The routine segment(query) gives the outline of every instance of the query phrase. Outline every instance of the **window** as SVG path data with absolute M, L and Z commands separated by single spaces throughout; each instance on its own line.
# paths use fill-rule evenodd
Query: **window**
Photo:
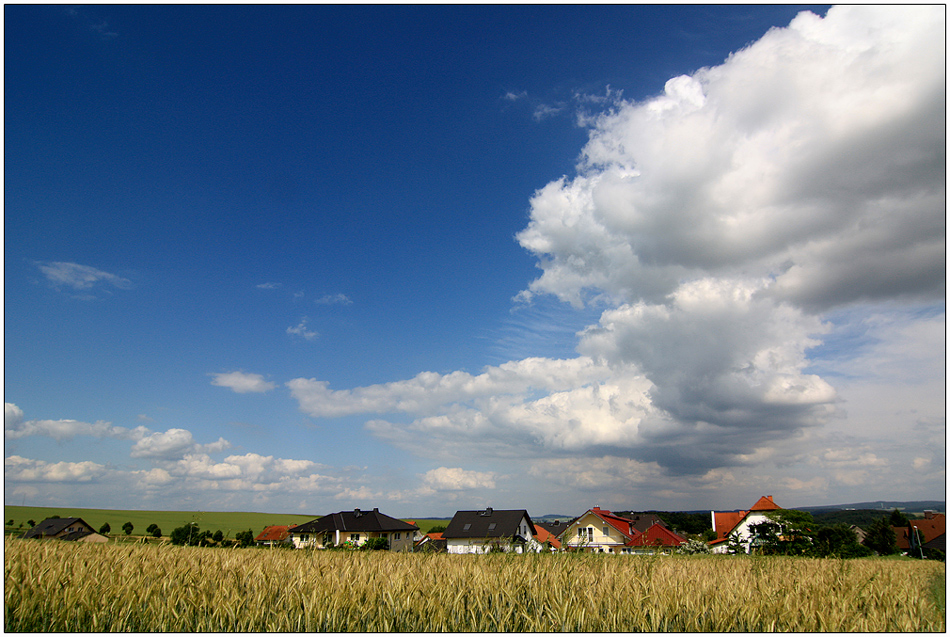
M 351 534 L 350 537 L 350 541 L 357 542 L 359 541 L 360 537 L 361 536 L 357 533 L 355 534 Z
M 393 537 L 394 540 L 400 540 L 401 538 L 401 533 L 399 532 L 394 532 Z
M 463 531 L 467 531 L 471 529 L 471 525 L 472 524 L 468 523 L 463 525 Z
M 493 531 L 496 527 L 496 523 L 490 523 L 488 529 L 489 531 Z
M 604 526 L 602 530 L 603 530 L 603 535 L 607 537 L 610 537 L 609 531 L 609 527 L 605 526 Z
M 582 540 L 589 541 L 593 540 L 593 527 L 582 527 L 578 529 L 578 538 Z

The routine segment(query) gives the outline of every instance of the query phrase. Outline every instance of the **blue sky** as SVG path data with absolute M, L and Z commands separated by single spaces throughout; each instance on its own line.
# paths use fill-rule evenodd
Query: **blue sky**
M 5 499 L 10 504 L 322 513 L 360 506 L 417 518 L 484 506 L 572 514 L 595 505 L 618 509 L 743 508 L 767 492 L 785 507 L 871 499 L 942 499 L 945 479 L 945 149 L 944 8 L 733 7 L 6 6 L 5 27 Z

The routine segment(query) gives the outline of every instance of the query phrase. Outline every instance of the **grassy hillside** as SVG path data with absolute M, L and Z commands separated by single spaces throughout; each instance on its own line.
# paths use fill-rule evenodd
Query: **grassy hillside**
M 250 529 L 256 536 L 265 526 L 299 524 L 314 519 L 320 515 L 305 515 L 244 512 L 141 511 L 125 510 L 38 507 L 7 505 L 4 509 L 4 524 L 13 519 L 15 529 L 23 522 L 23 530 L 29 529 L 27 520 L 32 519 L 37 523 L 54 515 L 62 517 L 80 517 L 97 530 L 106 522 L 110 525 L 112 534 L 121 534 L 123 525 L 128 521 L 134 525 L 133 535 L 143 535 L 150 524 L 157 524 L 165 536 L 170 534 L 173 529 L 189 522 L 196 522 L 201 530 L 222 531 L 227 537 L 233 537 L 238 532 Z
M 236 533 L 250 529 L 257 536 L 266 526 L 300 524 L 317 518 L 324 514 L 303 515 L 244 512 L 145 511 L 72 508 L 35 507 L 8 505 L 4 507 L 4 524 L 13 519 L 13 527 L 5 526 L 6 530 L 17 530 L 21 522 L 23 531 L 29 528 L 27 520 L 31 519 L 37 523 L 56 514 L 62 518 L 79 516 L 97 530 L 106 522 L 110 525 L 112 534 L 121 534 L 123 524 L 131 522 L 134 528 L 132 535 L 143 535 L 150 524 L 157 524 L 165 536 L 169 535 L 173 529 L 189 522 L 196 522 L 201 530 L 207 529 L 213 532 L 220 530 L 228 537 L 233 538 Z M 435 525 L 448 525 L 448 519 L 412 519 L 424 534 Z

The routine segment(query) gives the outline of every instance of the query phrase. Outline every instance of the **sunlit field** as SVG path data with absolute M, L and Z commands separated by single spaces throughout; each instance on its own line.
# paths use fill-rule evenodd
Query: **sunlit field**
M 394 554 L 386 552 L 303 551 L 276 549 L 221 549 L 147 545 L 98 545 L 7 539 L 5 543 L 5 630 L 11 631 L 54 632 L 331 631 L 499 632 L 762 631 L 945 631 L 944 563 L 903 559 L 826 560 L 777 557 L 714 556 L 498 555 Z

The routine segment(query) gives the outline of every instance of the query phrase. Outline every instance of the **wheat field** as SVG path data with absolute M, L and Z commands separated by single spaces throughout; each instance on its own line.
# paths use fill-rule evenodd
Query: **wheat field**
M 945 631 L 944 563 L 903 559 L 822 560 L 801 558 L 713 556 L 666 556 L 650 557 L 564 554 L 520 555 L 437 555 L 367 552 L 224 549 L 143 545 L 87 545 L 55 541 L 5 540 L 5 630 L 35 632 L 221 632 L 347 632 L 453 632 L 814 631 Z

